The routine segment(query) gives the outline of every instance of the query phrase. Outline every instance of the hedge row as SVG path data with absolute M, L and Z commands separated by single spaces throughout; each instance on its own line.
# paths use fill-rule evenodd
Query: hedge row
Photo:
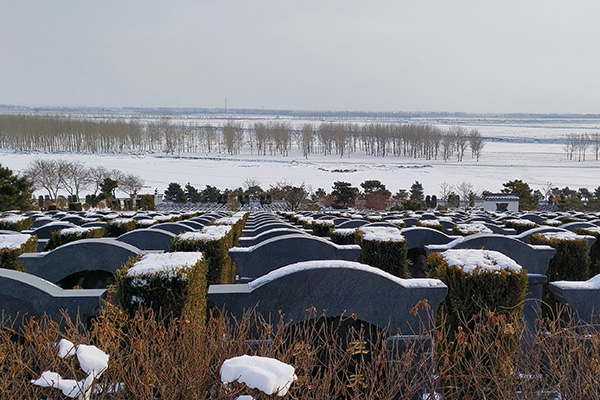
M 26 239 L 26 241 L 21 244 L 15 249 L 14 246 L 0 247 L 0 268 L 10 269 L 15 270 L 23 271 L 24 269 L 20 266 L 18 262 L 18 258 L 21 254 L 26 253 L 33 253 L 37 251 L 37 243 L 38 241 L 37 236 L 26 235 L 30 237 Z M 14 236 L 12 235 L 2 235 L 5 236 Z
M 206 314 L 207 266 L 201 253 L 190 255 L 193 260 L 190 265 L 183 262 L 179 264 L 173 262 L 170 257 L 183 258 L 175 253 L 164 253 L 160 254 L 149 254 L 130 259 L 124 266 L 115 272 L 115 299 L 120 306 L 131 318 L 141 306 L 150 308 L 163 317 L 180 318 L 184 313 L 188 317 L 195 317 L 204 319 Z M 156 263 L 158 268 L 140 273 L 131 274 L 139 267 L 144 263 Z
M 105 230 L 101 227 L 91 227 L 89 228 L 72 228 L 62 229 L 58 231 L 51 232 L 51 236 L 44 249 L 44 251 L 49 251 L 67 243 L 82 239 L 97 238 L 101 238 Z

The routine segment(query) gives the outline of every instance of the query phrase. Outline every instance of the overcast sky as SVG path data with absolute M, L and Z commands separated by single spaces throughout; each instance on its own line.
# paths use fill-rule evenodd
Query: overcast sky
M 0 0 L 0 104 L 79 106 L 222 107 L 249 108 L 336 110 L 600 113 L 600 0 L 178 0 L 171 1 L 131 0 L 26 0 Z

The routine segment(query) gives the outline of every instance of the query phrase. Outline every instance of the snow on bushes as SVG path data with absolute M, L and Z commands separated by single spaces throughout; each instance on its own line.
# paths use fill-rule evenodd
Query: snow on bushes
M 588 238 L 571 232 L 549 232 L 547 233 L 535 233 L 530 236 L 530 243 L 533 245 L 547 245 L 556 249 L 556 253 L 550 261 L 548 270 L 546 274 L 549 282 L 560 280 L 582 281 L 588 279 L 590 274 L 589 249 Z
M 336 228 L 330 232 L 330 237 L 333 243 L 340 245 L 357 244 L 359 243 L 360 239 L 357 232 L 357 228 Z
M 0 268 L 18 270 L 22 270 L 18 262 L 18 257 L 24 253 L 34 253 L 37 249 L 37 237 L 27 234 L 23 234 L 15 232 L 14 234 L 4 234 L 0 235 Z
M 192 316 L 203 317 L 205 313 L 206 303 L 206 263 L 201 252 L 181 252 L 177 253 L 153 253 L 132 259 L 121 269 L 115 273 L 116 288 L 115 297 L 118 303 L 130 316 L 134 315 L 141 304 L 156 311 L 161 311 L 164 316 L 171 314 L 171 317 L 178 318 L 185 312 Z
M 133 230 L 136 228 L 136 221 L 131 218 L 116 218 L 109 221 L 106 228 L 108 237 L 117 237 L 123 234 Z
M 32 221 L 31 218 L 19 215 L 7 215 L 0 218 L 0 230 L 5 230 L 20 231 L 30 229 L 32 225 Z
M 360 239 L 359 243 L 362 249 L 362 251 L 358 259 L 359 262 L 379 268 L 396 276 L 403 278 L 408 278 L 407 252 L 406 241 L 398 228 L 390 227 L 368 227 L 362 226 L 357 231 Z
M 439 320 L 443 322 L 447 341 L 439 341 L 447 347 L 438 351 L 438 363 L 448 363 L 451 367 L 449 373 L 442 378 L 445 394 L 450 398 L 461 398 L 472 397 L 470 390 L 465 383 L 472 359 L 477 352 L 486 352 L 482 358 L 480 367 L 481 371 L 495 371 L 490 375 L 499 374 L 510 375 L 514 368 L 514 360 L 519 351 L 519 344 L 523 315 L 523 308 L 528 280 L 526 271 L 510 258 L 500 253 L 494 251 L 470 249 L 460 250 L 453 249 L 440 253 L 433 253 L 428 256 L 428 276 L 442 280 L 448 287 L 448 293 L 438 309 Z M 489 326 L 491 335 L 478 339 L 477 348 L 471 349 L 470 337 L 483 325 Z M 487 354 L 486 347 L 502 350 Z M 492 386 L 492 378 L 486 378 Z
M 455 235 L 460 235 L 464 236 L 481 233 L 493 233 L 491 229 L 490 229 L 482 223 L 466 223 L 462 224 L 457 224 L 453 226 L 452 233 Z
M 187 232 L 177 235 L 173 241 L 173 251 L 180 252 L 203 252 L 208 267 L 207 278 L 208 284 L 230 284 L 235 282 L 235 268 L 231 259 L 228 254 L 228 250 L 233 246 L 234 237 L 231 225 L 210 225 L 197 232 Z
M 50 238 L 43 251 L 49 251 L 67 243 L 81 239 L 94 238 L 101 238 L 105 230 L 101 227 L 77 227 L 73 228 L 67 228 L 52 232 Z
M 333 220 L 313 220 L 311 226 L 313 233 L 317 236 L 322 237 L 326 237 L 330 235 L 330 233 L 334 228 L 335 224 Z
M 532 229 L 538 226 L 535 222 L 525 219 L 518 219 L 509 219 L 501 221 L 505 226 L 505 227 L 514 229 L 519 234 L 524 232 L 530 229 Z
M 590 271 L 589 276 L 593 277 L 600 274 L 600 227 L 590 227 L 586 228 L 577 228 L 576 233 L 580 235 L 585 235 L 594 236 L 596 239 L 595 243 L 590 247 L 589 258 L 590 256 Z

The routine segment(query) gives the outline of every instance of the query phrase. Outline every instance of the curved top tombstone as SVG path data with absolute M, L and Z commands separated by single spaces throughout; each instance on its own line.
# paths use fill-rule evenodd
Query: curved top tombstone
M 68 222 L 56 222 L 52 222 L 44 225 L 40 227 L 27 232 L 38 237 L 38 239 L 50 239 L 52 233 L 63 229 L 70 228 L 75 228 L 79 226 Z
M 497 251 L 507 256 L 512 259 L 525 269 L 527 270 L 528 274 L 539 274 L 544 275 L 548 269 L 549 263 L 556 251 L 553 247 L 542 245 L 531 245 L 519 240 L 514 237 L 497 234 L 475 234 L 464 237 L 460 237 L 450 243 L 443 245 L 432 245 L 426 246 L 427 252 L 439 252 L 451 249 L 481 249 Z
M 402 234 L 406 239 L 406 245 L 407 249 L 418 248 L 423 248 L 427 245 L 437 244 L 446 244 L 451 242 L 457 238 L 456 236 L 450 236 L 438 230 L 427 227 L 410 227 L 401 229 Z
M 355 261 L 361 253 L 361 248 L 357 245 L 338 245 L 324 239 L 310 235 L 297 234 L 271 238 L 251 247 L 234 247 L 229 250 L 229 255 L 236 264 L 236 273 L 242 278 L 255 278 L 266 274 L 280 267 L 301 261 L 320 260 L 342 260 Z
M 426 299 L 431 307 L 433 315 L 447 292 L 447 287 L 438 279 L 401 279 L 374 267 L 355 262 L 335 260 L 323 260 L 297 263 L 283 267 L 246 284 L 224 285 L 210 285 L 207 298 L 217 306 L 225 309 L 237 316 L 243 315 L 244 311 L 254 308 L 264 316 L 270 315 L 278 320 L 278 310 L 282 312 L 286 321 L 299 322 L 307 318 L 307 309 L 316 308 L 320 313 L 322 309 L 327 317 L 336 317 L 353 314 L 359 319 L 387 330 L 393 335 L 400 332 L 412 334 L 420 332 L 420 324 L 430 320 L 426 315 L 416 316 L 410 312 L 419 301 Z
M 173 233 L 165 230 L 144 228 L 145 229 L 137 229 L 127 232 L 116 238 L 117 241 L 127 243 L 141 250 L 155 250 L 170 251 L 173 239 L 177 236 Z
M 176 234 L 176 235 L 182 233 L 197 230 L 190 226 L 179 222 L 164 222 L 166 223 L 161 223 L 150 226 L 148 229 L 158 229 Z
M 13 322 L 20 323 L 19 319 L 27 316 L 40 317 L 45 314 L 55 321 L 62 321 L 61 311 L 65 311 L 74 322 L 78 316 L 84 324 L 90 316 L 97 315 L 100 308 L 102 299 L 106 297 L 106 289 L 76 290 L 64 290 L 45 280 L 30 274 L 14 270 L 0 269 L 0 313 L 4 312 L 5 316 L 11 318 Z
M 29 273 L 40 277 L 52 282 L 58 282 L 64 278 L 78 272 L 98 270 L 113 273 L 131 258 L 140 254 L 141 250 L 127 243 L 108 238 L 100 238 L 98 239 L 83 239 L 65 244 L 49 252 L 37 253 L 23 253 L 18 259 L 20 265 Z

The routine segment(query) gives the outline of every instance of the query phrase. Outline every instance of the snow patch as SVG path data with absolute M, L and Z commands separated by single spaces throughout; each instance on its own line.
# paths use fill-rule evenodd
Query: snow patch
M 287 392 L 292 384 L 297 378 L 294 367 L 275 359 L 264 357 L 243 355 L 224 361 L 220 371 L 221 379 L 223 383 L 228 383 L 236 381 L 246 384 L 248 387 L 260 390 L 268 395 L 276 394 L 283 397 Z
M 448 265 L 460 267 L 466 273 L 473 274 L 474 270 L 478 269 L 490 272 L 498 272 L 502 270 L 508 270 L 517 273 L 521 270 L 521 266 L 504 254 L 494 251 L 487 250 L 467 249 L 450 249 L 441 253 Z

